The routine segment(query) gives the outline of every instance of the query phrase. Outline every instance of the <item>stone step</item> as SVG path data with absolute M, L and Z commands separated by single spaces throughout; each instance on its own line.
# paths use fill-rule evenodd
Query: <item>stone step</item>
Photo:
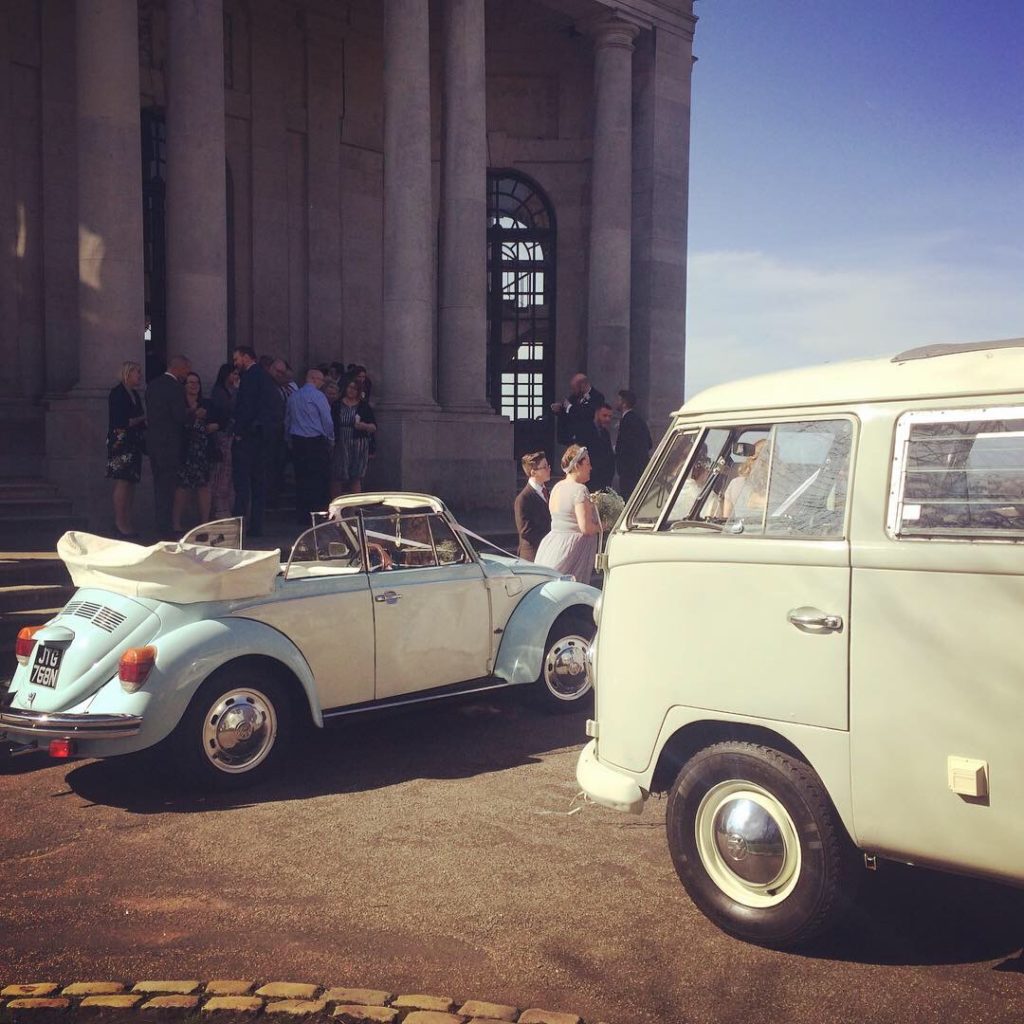
M 47 497 L 59 495 L 59 490 L 56 485 L 42 478 L 11 477 L 0 480 L 0 499 L 25 495 Z
M 74 587 L 60 584 L 25 584 L 5 587 L 0 587 L 0 615 L 45 607 L 49 607 L 66 602 L 74 592 Z
M 69 575 L 63 561 L 53 553 L 8 552 L 0 554 L 0 587 L 7 587 L 23 585 L 60 585 L 66 587 L 72 587 Z
M 47 518 L 55 516 L 66 517 L 71 515 L 72 504 L 69 500 L 56 496 L 14 495 L 0 494 L 0 529 L 5 521 L 12 518 L 16 519 L 28 516 L 35 518 Z

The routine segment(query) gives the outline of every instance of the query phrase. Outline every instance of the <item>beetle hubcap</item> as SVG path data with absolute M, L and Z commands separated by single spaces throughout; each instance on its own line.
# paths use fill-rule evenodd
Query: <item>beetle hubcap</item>
M 797 831 L 787 810 L 769 791 L 747 781 L 731 780 L 712 787 L 704 797 L 697 811 L 695 827 L 698 854 L 705 869 L 714 883 L 731 898 L 748 907 L 761 908 L 777 905 L 788 897 L 800 878 L 801 854 Z
M 588 644 L 586 639 L 578 635 L 569 635 L 555 642 L 547 652 L 544 669 L 544 678 L 549 691 L 558 699 L 568 701 L 576 700 L 583 696 L 590 688 L 590 680 L 587 672 L 586 659 Z
M 207 714 L 203 730 L 203 747 L 206 757 L 217 769 L 229 773 L 241 773 L 252 770 L 266 758 L 272 748 L 277 736 L 277 718 L 273 705 L 267 697 L 256 690 L 245 689 L 230 692 L 221 696 Z

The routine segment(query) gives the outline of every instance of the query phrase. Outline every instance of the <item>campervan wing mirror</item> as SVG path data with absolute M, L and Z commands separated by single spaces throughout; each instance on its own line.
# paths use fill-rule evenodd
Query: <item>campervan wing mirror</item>
M 751 457 L 755 451 L 755 446 L 753 443 L 741 442 L 734 442 L 731 453 L 735 456 L 741 456 L 747 458 Z

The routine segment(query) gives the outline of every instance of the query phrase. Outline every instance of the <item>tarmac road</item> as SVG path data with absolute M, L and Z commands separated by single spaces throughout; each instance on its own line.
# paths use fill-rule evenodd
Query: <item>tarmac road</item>
M 28 757 L 0 766 L 0 981 L 226 977 L 354 985 L 559 1009 L 618 1024 L 743 1020 L 747 1022 L 979 1021 L 1020 1020 L 1024 1014 L 1024 892 L 884 864 L 872 877 L 857 917 L 845 934 L 815 956 L 773 953 L 729 939 L 698 914 L 676 880 L 665 845 L 661 800 L 638 819 L 575 803 L 574 763 L 583 738 L 583 715 L 548 718 L 509 693 L 500 699 L 347 723 L 316 736 L 280 782 L 236 796 L 194 797 L 144 776 L 131 761 L 60 763 Z

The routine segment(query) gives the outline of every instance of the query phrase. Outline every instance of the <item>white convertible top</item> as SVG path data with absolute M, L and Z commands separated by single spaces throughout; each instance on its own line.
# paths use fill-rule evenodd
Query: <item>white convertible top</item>
M 77 587 L 99 588 L 132 597 L 152 598 L 175 603 L 191 603 L 265 596 L 271 593 L 280 567 L 280 554 L 277 550 L 250 551 L 176 542 L 161 542 L 146 546 L 70 530 L 59 539 L 57 549 Z

